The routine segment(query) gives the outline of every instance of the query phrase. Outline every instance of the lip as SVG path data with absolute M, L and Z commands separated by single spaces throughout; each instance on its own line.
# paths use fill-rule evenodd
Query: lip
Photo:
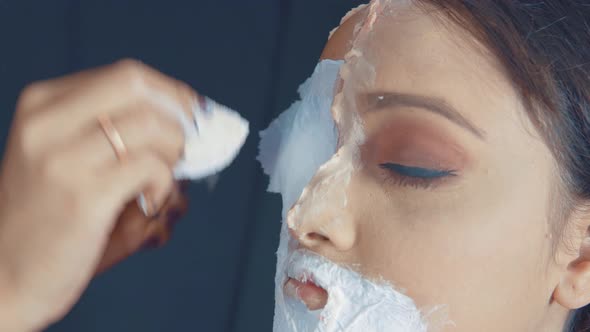
M 328 292 L 310 280 L 302 281 L 289 277 L 286 282 L 283 288 L 285 295 L 301 300 L 305 304 L 308 309 L 313 311 L 316 310 L 323 309 L 327 303 L 328 297 Z

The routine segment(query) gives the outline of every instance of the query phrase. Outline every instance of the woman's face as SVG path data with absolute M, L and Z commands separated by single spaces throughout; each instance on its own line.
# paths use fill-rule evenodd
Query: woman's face
M 329 213 L 314 220 L 303 221 L 294 231 L 303 246 L 338 263 L 353 266 L 368 278 L 384 278 L 404 290 L 422 308 L 446 304 L 448 317 L 457 325 L 447 327 L 454 331 L 529 331 L 558 330 L 559 326 L 550 326 L 548 321 L 560 321 L 562 325 L 568 311 L 550 302 L 563 267 L 554 261 L 552 247 L 552 204 L 557 172 L 550 152 L 531 124 L 512 84 L 495 61 L 477 46 L 469 34 L 411 6 L 398 4 L 387 20 L 370 28 L 369 41 L 362 46 L 375 71 L 371 82 L 354 90 L 355 107 L 334 108 L 335 117 L 343 117 L 339 112 L 353 112 L 363 125 L 364 139 L 360 147 L 359 169 L 351 175 L 346 191 L 347 203 L 338 213 L 348 215 L 335 222 Z M 328 41 L 322 58 L 343 59 L 351 47 L 355 26 L 365 20 L 366 8 L 345 21 Z M 348 129 L 339 127 L 342 136 Z

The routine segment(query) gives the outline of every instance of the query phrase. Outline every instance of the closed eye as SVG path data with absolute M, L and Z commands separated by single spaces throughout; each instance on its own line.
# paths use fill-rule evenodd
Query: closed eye
M 445 176 L 452 175 L 453 172 L 448 170 L 441 170 L 424 168 L 411 166 L 407 166 L 399 164 L 393 163 L 385 163 L 380 165 L 382 166 L 380 167 L 394 171 L 402 175 L 413 177 L 426 178 L 437 178 Z
M 451 176 L 456 176 L 456 172 L 452 170 L 446 170 L 434 169 L 412 166 L 408 166 L 395 163 L 381 163 L 380 167 L 388 171 L 391 177 L 397 185 L 406 186 L 421 187 L 426 188 L 430 187 L 438 181 Z

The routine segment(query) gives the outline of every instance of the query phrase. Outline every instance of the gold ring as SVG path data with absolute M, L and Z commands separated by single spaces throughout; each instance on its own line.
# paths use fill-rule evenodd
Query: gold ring
M 120 162 L 126 162 L 128 157 L 128 152 L 126 147 L 123 141 L 121 136 L 113 124 L 109 116 L 107 115 L 99 115 L 97 119 L 104 133 L 111 145 L 114 151 L 117 158 Z
M 112 122 L 112 121 L 108 115 L 99 115 L 97 119 L 104 133 L 111 145 L 117 158 L 121 163 L 125 163 L 128 159 L 128 151 L 124 143 L 120 134 Z M 142 192 L 137 199 L 137 204 L 146 217 L 150 217 L 154 214 L 154 209 L 152 202 L 144 192 Z

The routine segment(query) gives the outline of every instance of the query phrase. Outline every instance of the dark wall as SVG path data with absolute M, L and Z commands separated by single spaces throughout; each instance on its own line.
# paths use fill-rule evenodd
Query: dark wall
M 280 198 L 264 193 L 267 182 L 255 160 L 259 132 L 296 97 L 296 88 L 312 71 L 330 30 L 337 25 L 342 15 L 364 0 L 226 0 L 160 1 L 152 0 L 52 1 L 0 0 L 0 131 L 3 147 L 18 93 L 26 83 L 108 63 L 123 57 L 138 58 L 168 74 L 186 81 L 199 91 L 236 109 L 250 121 L 252 134 L 234 164 L 222 174 L 213 191 L 203 184 L 195 184 L 190 187 L 191 211 L 177 226 L 172 241 L 163 248 L 139 254 L 94 280 L 78 304 L 68 316 L 48 331 L 126 331 L 270 331 L 272 327 L 275 252 L 278 242 L 280 211 Z

